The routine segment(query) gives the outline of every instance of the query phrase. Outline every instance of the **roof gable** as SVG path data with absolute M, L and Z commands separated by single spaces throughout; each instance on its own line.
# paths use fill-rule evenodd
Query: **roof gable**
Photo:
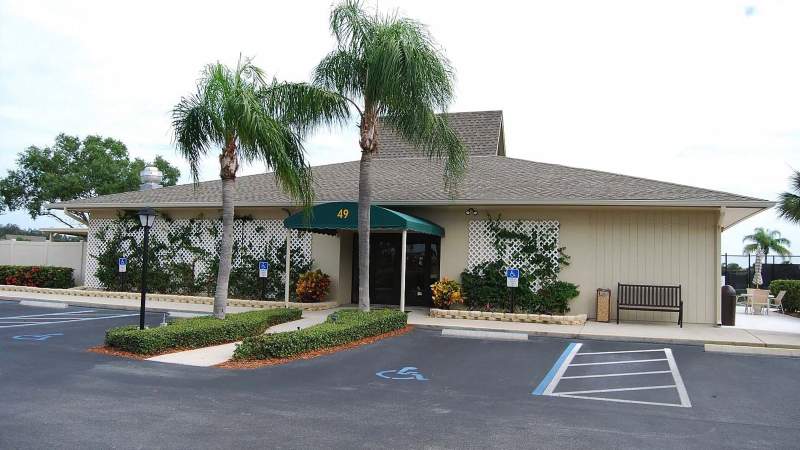
M 444 114 L 449 124 L 466 148 L 470 156 L 505 156 L 503 129 L 502 111 L 491 111 L 463 112 Z M 380 129 L 377 158 L 402 158 L 427 156 L 424 151 L 417 148 L 395 132 L 391 127 L 387 127 Z

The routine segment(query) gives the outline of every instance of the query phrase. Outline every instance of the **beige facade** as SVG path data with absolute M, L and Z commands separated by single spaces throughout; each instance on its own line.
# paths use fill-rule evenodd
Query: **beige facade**
M 568 207 L 476 206 L 479 216 L 466 216 L 464 206 L 431 206 L 427 207 L 392 208 L 435 222 L 446 230 L 441 242 L 440 275 L 457 280 L 468 264 L 469 244 L 469 221 L 485 220 L 487 214 L 513 220 L 558 220 L 560 228 L 559 244 L 571 258 L 571 264 L 562 271 L 560 278 L 578 285 L 582 294 L 571 302 L 571 313 L 595 315 L 595 295 L 598 288 L 612 288 L 612 298 L 616 298 L 616 283 L 629 283 L 681 285 L 685 311 L 684 321 L 691 323 L 715 323 L 719 276 L 719 208 L 599 207 Z M 314 234 L 312 238 L 312 254 L 316 266 L 332 277 L 331 299 L 343 304 L 351 302 L 353 232 L 341 230 L 337 236 Z M 622 320 L 676 321 L 676 313 L 637 311 L 622 311 Z M 283 220 L 287 215 L 286 209 L 262 208 L 237 209 L 237 215 L 248 215 L 254 218 Z M 165 209 L 164 213 L 175 219 L 199 217 L 216 218 L 220 213 L 214 209 Z M 107 210 L 93 212 L 92 218 L 112 218 L 117 212 Z M 612 306 L 612 318 L 616 312 Z
M 616 298 L 616 283 L 629 283 L 681 285 L 684 304 L 685 321 L 691 323 L 715 323 L 717 298 L 719 287 L 719 209 L 683 208 L 531 207 L 500 207 L 478 208 L 480 216 L 465 216 L 463 207 L 431 207 L 410 209 L 405 211 L 436 223 L 445 228 L 446 234 L 442 241 L 441 272 L 443 276 L 457 279 L 467 264 L 468 248 L 468 223 L 489 213 L 493 216 L 501 214 L 504 219 L 541 220 L 558 220 L 560 225 L 560 244 L 571 258 L 571 263 L 561 274 L 561 279 L 579 285 L 582 294 L 571 302 L 572 313 L 594 315 L 596 288 L 612 288 L 612 298 Z M 622 320 L 676 321 L 676 314 L 642 311 L 622 311 Z

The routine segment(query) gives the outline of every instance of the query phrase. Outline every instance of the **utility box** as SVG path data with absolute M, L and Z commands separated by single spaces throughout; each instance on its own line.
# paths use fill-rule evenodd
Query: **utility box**
M 723 326 L 735 326 L 736 306 L 736 291 L 732 286 L 726 285 L 721 287 L 721 321 Z
M 611 291 L 610 289 L 605 289 L 601 288 L 597 289 L 596 300 L 596 321 L 601 322 L 610 322 L 610 313 Z

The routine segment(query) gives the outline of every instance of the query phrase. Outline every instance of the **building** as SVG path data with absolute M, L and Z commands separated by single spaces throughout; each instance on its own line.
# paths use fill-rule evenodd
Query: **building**
M 719 323 L 720 231 L 774 205 L 769 201 L 700 188 L 604 172 L 506 157 L 502 111 L 451 113 L 448 119 L 470 152 L 467 175 L 453 196 L 444 187 L 441 162 L 427 158 L 388 130 L 382 135 L 379 159 L 374 160 L 374 205 L 379 205 L 383 226 L 373 221 L 371 248 L 371 302 L 397 304 L 401 295 L 401 241 L 406 234 L 405 299 L 407 305 L 429 305 L 431 282 L 443 277 L 458 279 L 464 268 L 491 257 L 492 249 L 486 238 L 487 215 L 502 217 L 504 225 L 519 220 L 522 227 L 564 246 L 572 261 L 559 278 L 580 285 L 581 295 L 570 304 L 573 313 L 593 315 L 596 288 L 615 288 L 618 282 L 681 285 L 687 323 Z M 354 301 L 353 286 L 357 286 L 354 203 L 357 199 L 359 162 L 355 161 L 314 167 L 317 205 L 311 222 L 291 218 L 293 249 L 313 258 L 316 266 L 333 277 L 332 299 L 344 304 Z M 124 211 L 151 206 L 171 219 L 159 222 L 152 234 L 166 236 L 176 224 L 218 223 L 221 205 L 220 180 L 110 195 L 49 205 L 90 213 L 88 255 L 99 253 L 97 234 Z M 287 231 L 282 221 L 299 209 L 276 185 L 271 173 L 239 177 L 237 181 L 236 214 L 253 219 L 237 223 L 236 235 L 258 254 L 269 242 L 284 242 Z M 622 318 L 642 320 L 674 320 L 673 313 L 625 311 Z M 192 238 L 195 244 L 213 251 L 216 237 L 205 227 L 198 227 Z M 98 264 L 90 255 L 87 261 L 87 286 L 101 287 L 92 275 Z

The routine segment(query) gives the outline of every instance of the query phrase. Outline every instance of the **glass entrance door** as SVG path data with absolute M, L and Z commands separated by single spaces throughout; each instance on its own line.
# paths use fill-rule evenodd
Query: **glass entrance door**
M 431 306 L 431 296 L 430 285 L 439 280 L 439 263 L 440 237 L 408 233 L 406 249 L 406 306 Z M 372 233 L 370 237 L 370 299 L 372 304 L 399 305 L 400 290 L 401 236 L 397 234 Z M 356 234 L 353 240 L 353 256 L 352 303 L 358 303 L 358 242 Z
M 406 258 L 406 306 L 432 306 L 431 291 L 430 285 L 439 280 L 439 250 L 440 238 L 435 236 L 415 235 L 407 235 Z

